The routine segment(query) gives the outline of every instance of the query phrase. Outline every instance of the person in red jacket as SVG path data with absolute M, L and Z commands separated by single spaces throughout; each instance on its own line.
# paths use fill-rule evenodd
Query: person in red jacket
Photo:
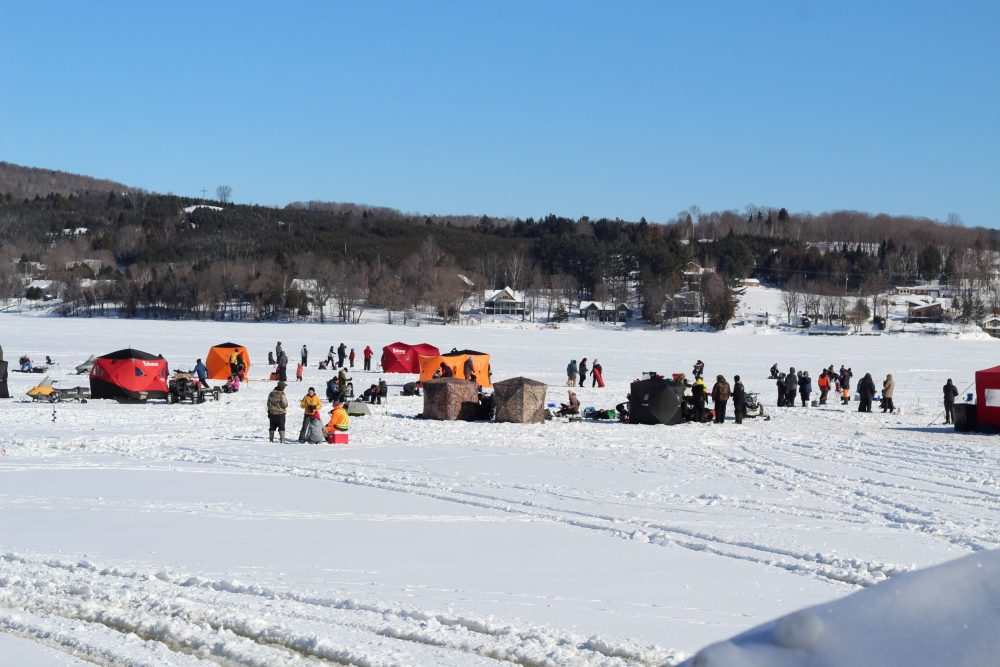
M 348 356 L 349 362 L 349 366 L 353 369 L 356 356 L 353 346 L 350 350 L 349 357 Z
M 369 371 L 371 370 L 371 359 L 373 355 L 373 352 L 370 345 L 366 345 L 366 346 L 363 352 L 364 360 L 364 370 Z

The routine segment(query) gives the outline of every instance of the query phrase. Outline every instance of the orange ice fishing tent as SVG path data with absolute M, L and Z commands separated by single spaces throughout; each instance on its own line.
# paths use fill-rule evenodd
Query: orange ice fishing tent
M 492 387 L 490 363 L 490 354 L 469 350 L 453 350 L 449 353 L 436 356 L 420 356 L 420 381 L 425 382 L 434 378 L 434 374 L 444 364 L 451 372 L 451 376 L 460 379 L 472 379 L 465 376 L 466 359 L 471 359 L 476 383 L 483 387 L 488 388 Z
M 235 351 L 242 360 L 244 365 L 244 377 L 248 376 L 250 367 L 250 357 L 247 348 L 238 344 L 228 342 L 211 347 L 205 361 L 208 371 L 208 378 L 218 380 L 228 380 L 231 374 L 229 359 Z

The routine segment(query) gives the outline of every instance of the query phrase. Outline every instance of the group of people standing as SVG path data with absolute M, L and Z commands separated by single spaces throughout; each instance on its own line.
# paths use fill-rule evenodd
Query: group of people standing
M 570 361 L 567 367 L 567 386 L 572 386 L 584 387 L 589 373 L 590 375 L 592 388 L 597 387 L 603 388 L 605 385 L 603 377 L 603 368 L 596 358 L 592 361 L 594 362 L 588 366 L 588 360 L 584 357 L 578 363 L 575 359 Z
M 349 427 L 349 418 L 346 408 L 342 402 L 336 400 L 329 411 L 330 419 L 325 426 L 322 421 L 322 402 L 312 386 L 308 390 L 299 405 L 303 410 L 303 420 L 298 439 L 300 443 L 312 443 L 333 442 L 333 434 L 347 431 Z M 269 421 L 269 441 L 274 442 L 275 431 L 279 432 L 279 443 L 285 444 L 286 420 L 288 401 L 284 391 L 288 385 L 283 381 L 279 381 L 269 394 L 267 400 L 267 410 Z
M 733 400 L 734 420 L 735 424 L 741 424 L 746 414 L 746 390 L 739 375 L 734 375 L 734 381 L 731 386 L 722 374 L 717 375 L 710 393 L 703 379 L 704 363 L 699 359 L 693 368 L 694 382 L 689 384 L 691 393 L 694 421 L 703 422 L 707 420 L 706 406 L 709 396 L 713 403 L 713 422 L 720 424 L 725 422 L 729 401 Z
M 318 365 L 320 369 L 333 369 L 349 367 L 353 369 L 356 357 L 355 348 L 350 348 L 349 353 L 345 343 L 341 342 L 339 346 L 330 346 L 327 358 Z M 275 366 L 275 373 L 278 380 L 287 383 L 287 369 L 289 361 L 280 341 L 277 341 L 274 353 L 268 352 L 268 361 L 269 365 Z M 309 348 L 304 344 L 300 351 L 300 362 L 296 368 L 296 379 L 300 382 L 303 378 L 303 370 L 308 366 Z M 369 344 L 363 349 L 364 370 L 371 370 L 371 360 L 374 354 Z
M 811 396 L 814 390 L 812 380 L 808 372 L 790 367 L 788 374 L 779 372 L 777 362 L 771 368 L 771 378 L 777 381 L 777 407 L 794 407 L 798 396 L 802 407 L 808 407 L 811 403 Z M 831 391 L 840 396 L 842 405 L 849 405 L 853 370 L 842 365 L 838 372 L 831 363 L 830 367 L 822 370 L 817 381 L 819 395 L 818 405 L 828 405 L 828 396 Z M 859 412 L 872 412 L 872 405 L 877 393 L 875 382 L 870 373 L 866 373 L 858 383 Z M 895 411 L 893 400 L 895 384 L 892 375 L 888 374 L 882 384 L 882 398 L 881 405 L 883 413 L 891 413 Z

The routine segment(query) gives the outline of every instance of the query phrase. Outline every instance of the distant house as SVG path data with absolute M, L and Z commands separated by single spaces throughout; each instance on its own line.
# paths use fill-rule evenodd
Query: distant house
M 489 290 L 484 293 L 484 299 L 483 314 L 499 314 L 524 315 L 526 306 L 524 293 L 508 287 L 502 289 L 498 290 Z
M 922 285 L 902 286 L 897 286 L 895 290 L 898 295 L 925 297 L 930 299 L 951 298 L 955 295 L 957 290 L 953 287 L 948 285 L 932 284 L 920 284 Z
M 770 318 L 768 313 L 753 313 L 745 316 L 743 320 L 746 324 L 761 327 L 770 325 Z
M 65 291 L 66 287 L 65 283 L 58 281 L 37 279 L 32 281 L 27 285 L 25 294 L 30 298 L 40 298 L 44 300 L 50 300 L 60 298 Z
M 714 273 L 714 269 L 710 268 L 705 268 L 692 260 L 685 267 L 682 273 L 685 287 L 685 291 L 700 291 L 703 276 L 708 273 Z
M 939 323 L 945 321 L 944 308 L 943 302 L 933 302 L 920 305 L 916 305 L 912 304 L 908 306 L 907 323 Z
M 760 287 L 760 283 L 759 279 L 753 278 L 742 278 L 739 284 L 743 287 Z
M 1000 338 L 1000 316 L 993 315 L 984 319 L 981 324 L 983 331 L 994 337 Z
M 95 275 L 101 271 L 104 265 L 103 261 L 96 259 L 85 259 L 81 260 L 69 261 L 65 263 L 65 270 L 72 270 L 78 267 L 82 266 L 90 269 L 93 274 Z
M 688 291 L 675 294 L 667 299 L 664 309 L 665 316 L 670 317 L 697 317 L 701 315 L 701 301 L 700 292 L 696 291 Z
M 592 301 L 584 301 L 579 304 L 579 311 L 580 317 L 588 321 L 595 322 L 628 322 L 633 316 L 633 310 L 624 304 L 619 304 L 615 305 L 604 302 Z

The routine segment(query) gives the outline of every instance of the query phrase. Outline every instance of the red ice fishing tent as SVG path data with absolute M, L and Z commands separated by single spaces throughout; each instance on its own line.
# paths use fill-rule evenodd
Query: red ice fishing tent
M 975 372 L 975 377 L 977 406 L 976 407 L 976 422 L 980 425 L 987 425 L 1000 430 L 1000 365 Z
M 168 393 L 168 362 L 161 356 L 155 356 L 139 350 L 128 348 L 99 357 L 95 360 L 89 376 L 90 380 L 91 394 L 94 399 L 108 399 L 140 401 L 152 398 L 165 398 Z
M 397 342 L 387 345 L 383 349 L 381 360 L 383 372 L 392 373 L 421 373 L 419 357 L 437 357 L 440 353 L 439 348 L 425 343 L 414 345 Z

